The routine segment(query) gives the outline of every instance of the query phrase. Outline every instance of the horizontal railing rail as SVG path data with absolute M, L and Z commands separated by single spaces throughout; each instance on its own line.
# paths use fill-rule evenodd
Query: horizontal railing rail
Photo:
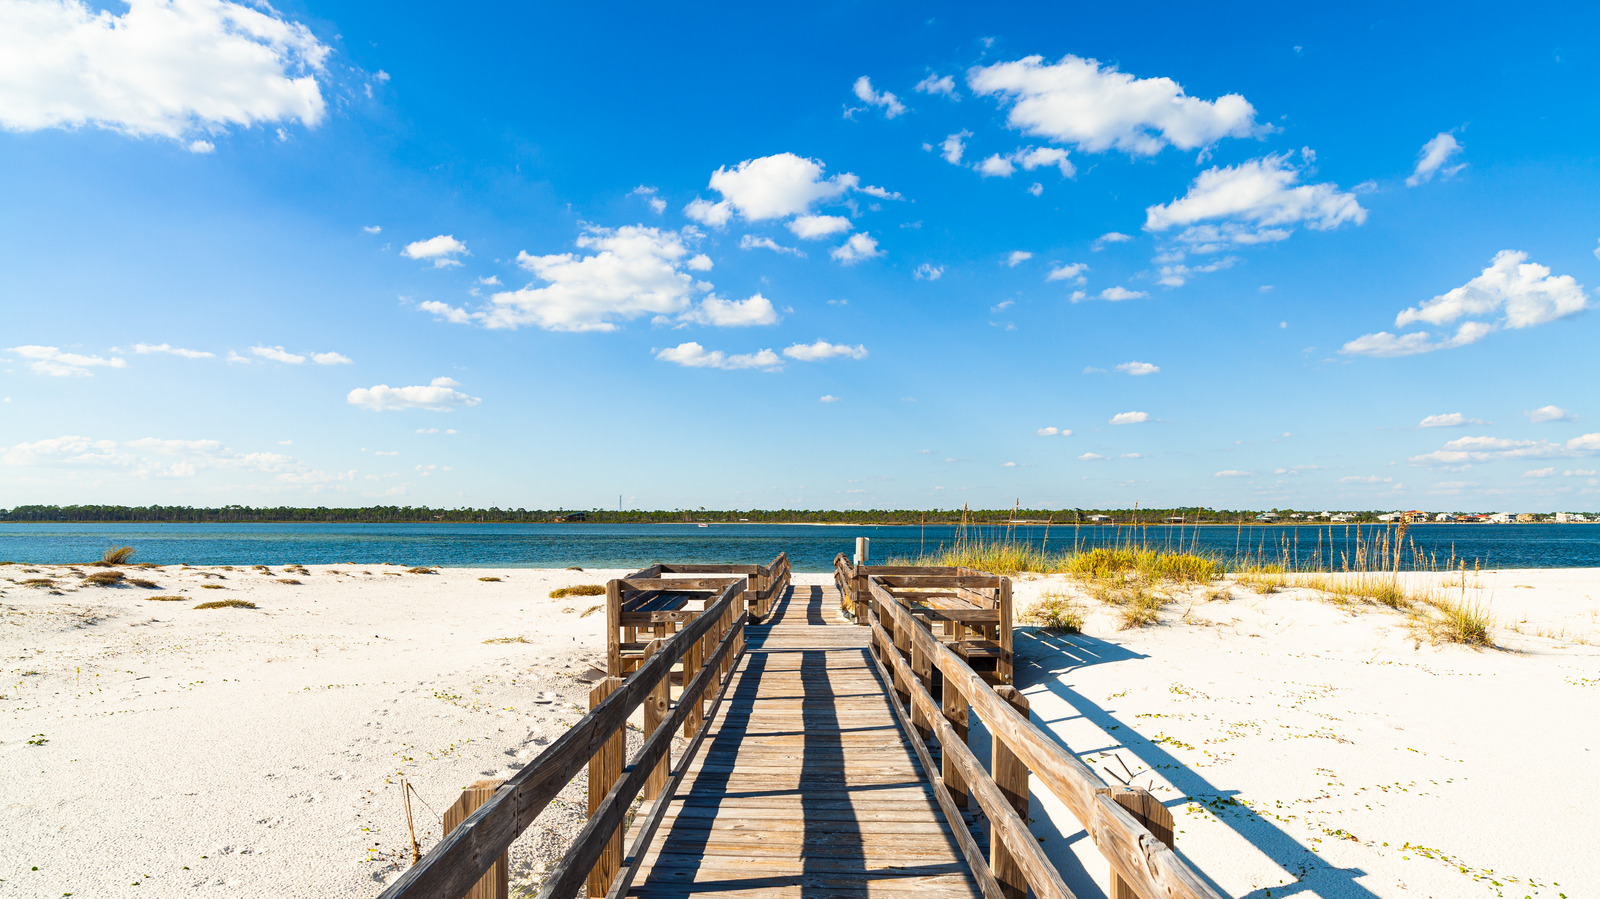
M 704 710 L 708 686 L 716 682 L 718 701 L 743 648 L 744 627 L 750 616 L 743 603 L 748 581 L 742 576 L 727 583 L 700 614 L 667 639 L 652 641 L 650 654 L 627 679 L 609 678 L 591 695 L 600 697 L 589 713 L 508 781 L 381 894 L 380 899 L 457 899 L 466 894 L 585 764 L 591 767 L 591 796 L 602 790 L 603 799 L 591 799 L 590 821 L 542 888 L 540 896 L 570 898 L 593 872 L 608 889 L 620 868 L 620 828 L 630 805 L 641 792 L 658 799 L 672 776 L 669 749 L 674 731 L 682 725 L 696 748 L 716 705 Z M 623 777 L 620 748 L 630 714 L 644 705 L 647 738 Z M 615 781 L 595 785 L 596 764 L 607 750 L 615 752 Z M 684 662 L 684 688 L 675 706 L 670 703 L 670 675 L 680 661 Z M 676 777 L 681 778 L 693 751 L 682 758 Z
M 954 830 L 975 870 L 983 866 L 979 885 L 991 896 L 986 880 L 994 882 L 995 896 L 1023 896 L 1030 887 L 1040 898 L 1072 896 L 1025 825 L 1029 771 L 1072 812 L 1109 864 L 1114 879 L 1143 899 L 1218 899 L 1222 898 L 1127 806 L 1170 815 L 1138 788 L 1113 789 L 1087 765 L 1046 734 L 1028 717 L 1026 699 L 1009 686 L 992 687 L 966 661 L 937 637 L 915 608 L 881 576 L 867 578 L 874 653 L 900 702 L 891 703 L 908 715 L 911 735 Z M 990 822 L 991 845 L 988 860 L 982 859 L 958 812 L 970 793 Z M 970 712 L 976 712 L 990 733 L 993 757 L 988 771 L 965 744 Z M 934 769 L 925 741 L 936 737 L 943 760 L 942 769 Z

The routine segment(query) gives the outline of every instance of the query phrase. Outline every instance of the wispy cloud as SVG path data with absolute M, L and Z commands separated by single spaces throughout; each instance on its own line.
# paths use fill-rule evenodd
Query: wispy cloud
M 458 408 L 475 406 L 481 403 L 481 398 L 471 396 L 457 389 L 460 385 L 449 377 L 434 378 L 428 385 L 393 387 L 382 384 L 367 388 L 355 388 L 347 394 L 347 403 L 374 411 L 395 411 L 415 409 L 443 412 L 453 412 Z
M 455 257 L 469 254 L 466 246 L 451 235 L 442 234 L 431 238 L 415 241 L 406 245 L 401 255 L 416 260 L 431 261 L 435 268 L 458 266 L 462 263 Z
M 110 368 L 119 369 L 126 366 L 125 360 L 119 357 L 105 357 L 67 352 L 53 346 L 24 345 L 8 348 L 10 352 L 22 357 L 34 372 L 51 376 L 91 376 L 94 368 Z
M 752 369 L 779 370 L 782 366 L 782 359 L 770 349 L 763 349 L 754 353 L 729 355 L 720 350 L 708 351 L 700 343 L 691 341 L 669 348 L 657 351 L 655 355 L 657 359 L 686 367 L 697 368 L 712 368 L 728 370 Z
M 1453 135 L 1446 133 L 1440 133 L 1427 142 L 1419 152 L 1414 172 L 1405 180 L 1408 186 L 1414 187 L 1432 180 L 1437 174 L 1442 180 L 1452 177 L 1466 167 L 1465 163 L 1446 165 L 1449 161 L 1461 152 L 1463 148 Z

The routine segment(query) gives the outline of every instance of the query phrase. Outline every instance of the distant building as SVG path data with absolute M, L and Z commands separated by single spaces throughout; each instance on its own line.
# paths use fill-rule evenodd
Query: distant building
M 1280 520 L 1280 517 L 1277 513 L 1268 511 L 1257 516 L 1254 520 L 1264 522 L 1275 522 Z
M 1520 513 L 1516 515 L 1515 521 L 1519 523 L 1532 523 L 1538 520 L 1538 516 L 1533 513 Z
M 1508 513 L 1499 512 L 1488 515 L 1488 520 L 1493 523 L 1510 523 L 1514 521 L 1516 517 L 1513 513 Z
M 1331 522 L 1350 522 L 1354 520 L 1354 516 L 1349 513 L 1337 513 L 1329 516 Z
M 557 516 L 555 519 L 558 522 L 568 523 L 577 522 L 587 522 L 587 514 L 584 512 L 576 512 Z
M 1452 522 L 1456 520 L 1452 514 L 1440 512 L 1436 514 L 1433 519 L 1436 522 Z
M 1084 517 L 1091 522 L 1109 522 L 1113 520 L 1111 516 L 1100 514 L 1092 514 Z

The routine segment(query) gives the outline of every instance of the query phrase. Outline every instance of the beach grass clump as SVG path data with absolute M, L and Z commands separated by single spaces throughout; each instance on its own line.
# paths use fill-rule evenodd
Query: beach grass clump
M 303 581 L 293 578 L 278 578 L 275 582 L 286 585 L 301 585 Z
M 129 578 L 124 582 L 130 586 L 146 589 L 158 589 L 160 585 L 156 582 L 148 579 L 140 578 Z
M 122 582 L 126 576 L 122 571 L 109 570 L 97 572 L 85 576 L 83 580 L 85 584 L 96 586 L 110 586 Z
M 200 603 L 193 607 L 197 609 L 240 608 L 249 609 L 257 609 L 258 607 L 255 603 L 243 600 L 235 599 L 212 601 Z
M 500 582 L 503 580 L 499 577 L 493 576 L 483 576 L 478 578 L 479 581 L 484 582 Z
M 585 618 L 604 608 L 602 605 L 596 605 L 590 607 L 580 614 L 578 618 Z
M 146 600 L 163 602 L 182 601 L 186 599 L 186 597 L 174 595 L 157 595 L 145 597 Z
M 606 589 L 603 585 L 593 584 L 587 584 L 558 588 L 549 594 L 550 598 L 557 599 L 572 596 L 596 596 L 605 594 Z
M 1038 602 L 1024 611 L 1023 618 L 1029 623 L 1051 632 L 1072 634 L 1081 633 L 1084 622 L 1083 610 L 1073 597 L 1060 593 L 1046 592 Z
M 21 582 L 21 586 L 40 588 L 54 588 L 57 582 L 51 578 L 28 578 Z
M 415 567 L 407 568 L 407 573 L 416 574 L 438 574 L 438 572 L 435 568 L 422 566 Z
M 128 565 L 135 553 L 134 547 L 125 545 L 108 549 L 103 553 L 100 564 L 105 565 Z
M 1487 608 L 1478 603 L 1441 597 L 1432 599 L 1429 603 L 1438 614 L 1430 633 L 1435 639 L 1476 647 L 1491 646 L 1490 631 L 1492 621 Z
M 213 584 L 200 584 L 201 589 L 216 590 L 226 589 L 223 585 Z
M 492 638 L 481 641 L 485 644 L 511 644 L 516 643 L 527 644 L 532 642 L 522 636 L 517 636 L 513 637 L 504 637 Z

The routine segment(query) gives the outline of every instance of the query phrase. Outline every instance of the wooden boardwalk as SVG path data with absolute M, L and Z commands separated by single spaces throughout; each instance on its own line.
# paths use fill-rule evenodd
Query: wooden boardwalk
M 892 697 L 869 654 L 870 630 L 840 622 L 822 587 L 797 586 L 777 604 L 765 623 L 747 627 L 747 648 L 698 755 L 674 795 L 628 895 L 637 897 L 826 896 L 981 896 L 976 881 L 936 801 L 934 790 L 891 706 Z

